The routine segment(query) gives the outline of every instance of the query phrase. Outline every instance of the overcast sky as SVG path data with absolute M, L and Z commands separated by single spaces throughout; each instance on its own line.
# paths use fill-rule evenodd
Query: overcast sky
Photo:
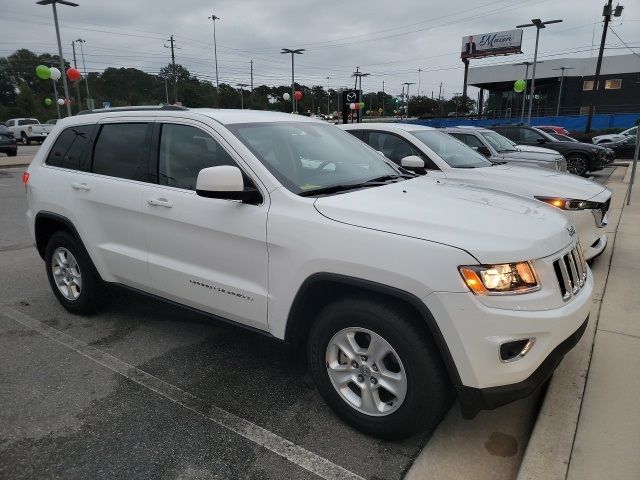
M 459 55 L 462 36 L 510 29 L 533 18 L 565 20 L 562 24 L 551 25 L 541 33 L 539 58 L 582 57 L 596 55 L 602 29 L 602 7 L 606 0 L 350 0 L 298 1 L 290 0 L 72 0 L 81 3 L 79 7 L 58 6 L 64 57 L 72 60 L 71 40 L 85 38 L 84 50 L 87 71 L 101 71 L 106 67 L 136 67 L 153 74 L 170 61 L 167 38 L 173 33 L 176 43 L 176 60 L 201 79 L 215 79 L 213 56 L 213 25 L 207 17 L 213 13 L 221 19 L 216 24 L 220 81 L 233 84 L 250 82 L 250 60 L 254 60 L 254 85 L 290 83 L 290 56 L 280 55 L 280 48 L 306 48 L 304 55 L 296 56 L 296 80 L 307 85 L 321 84 L 333 88 L 354 84 L 351 75 L 356 66 L 371 75 L 363 80 L 363 90 L 381 89 L 384 80 L 386 92 L 399 94 L 402 82 L 417 82 L 410 88 L 416 94 L 419 79 L 421 93 L 437 96 L 440 81 L 446 98 L 462 90 L 463 70 Z M 51 6 L 38 6 L 34 0 L 0 0 L 0 56 L 5 56 L 22 47 L 38 52 L 57 53 Z M 612 27 L 622 40 L 640 54 L 640 1 L 626 0 L 623 17 L 612 22 Z M 523 54 L 471 61 L 471 66 L 520 61 L 533 58 L 535 28 L 524 30 Z M 609 31 L 605 56 L 631 52 Z

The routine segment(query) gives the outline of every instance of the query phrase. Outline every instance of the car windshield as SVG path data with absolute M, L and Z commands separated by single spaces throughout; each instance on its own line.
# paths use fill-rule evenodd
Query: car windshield
M 39 124 L 39 121 L 36 119 L 22 119 L 24 120 L 19 120 L 18 124 L 21 126 L 24 125 L 32 125 Z
M 487 160 L 480 154 L 460 141 L 443 132 L 432 130 L 418 130 L 409 132 L 426 145 L 447 163 L 450 167 L 457 168 L 478 168 L 491 166 L 493 163 Z
M 498 152 L 517 151 L 515 147 L 516 144 L 507 138 L 503 136 L 496 132 L 490 131 L 480 131 L 481 134 Z
M 552 135 L 544 131 L 537 128 L 532 128 L 530 129 L 541 135 L 549 141 L 554 142 L 560 141 L 552 136 Z M 567 140 L 562 140 L 565 141 Z
M 402 177 L 402 173 L 391 162 L 359 140 L 334 126 L 320 123 L 294 122 L 266 122 L 228 125 L 229 130 L 246 145 L 275 177 L 288 189 L 297 194 L 311 194 L 315 191 L 326 190 L 333 187 L 349 187 L 376 180 L 394 180 Z
M 550 134 L 553 138 L 557 140 L 562 141 L 578 142 L 578 140 L 568 136 L 555 133 L 550 133 Z

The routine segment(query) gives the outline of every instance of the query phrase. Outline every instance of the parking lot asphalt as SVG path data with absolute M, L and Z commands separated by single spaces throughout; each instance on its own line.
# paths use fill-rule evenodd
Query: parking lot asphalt
M 476 478 L 514 478 L 537 409 L 535 397 L 491 412 L 484 412 L 474 421 L 463 421 L 455 405 L 431 438 L 426 434 L 400 442 L 385 442 L 360 434 L 337 419 L 318 395 L 307 372 L 304 360 L 279 342 L 231 326 L 214 323 L 203 317 L 154 300 L 130 294 L 117 294 L 105 312 L 91 316 L 74 316 L 63 309 L 50 291 L 41 259 L 32 245 L 24 218 L 26 204 L 20 177 L 23 169 L 0 169 L 0 433 L 0 478 L 130 478 L 215 479 L 347 478 L 402 479 L 423 447 L 432 472 L 446 472 L 457 463 L 469 463 L 468 469 L 452 478 L 465 478 L 466 472 L 476 471 Z M 605 170 L 597 178 L 606 181 Z

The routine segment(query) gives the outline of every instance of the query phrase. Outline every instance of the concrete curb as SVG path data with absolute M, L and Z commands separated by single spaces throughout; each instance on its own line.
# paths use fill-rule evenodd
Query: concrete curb
M 22 158 L 20 156 L 14 157 L 0 157 L 0 168 L 8 168 L 24 166 L 28 166 L 31 162 L 33 157 L 29 155 Z
M 527 446 L 516 480 L 565 480 L 567 475 L 579 418 L 592 352 L 604 289 L 608 278 L 612 255 L 615 244 L 615 234 L 609 234 L 614 239 L 609 247 L 593 266 L 597 283 L 593 306 L 591 312 L 589 325 L 581 341 L 565 358 L 551 379 L 544 400 Z M 631 169 L 627 167 L 624 177 L 618 180 L 619 184 L 610 186 L 614 192 L 611 209 L 622 209 Z

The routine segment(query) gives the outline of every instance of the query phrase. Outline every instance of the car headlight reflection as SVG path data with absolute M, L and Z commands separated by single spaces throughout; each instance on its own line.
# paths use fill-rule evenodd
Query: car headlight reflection
M 490 295 L 510 293 L 527 293 L 539 289 L 539 285 L 537 279 L 534 268 L 530 262 L 513 263 L 490 265 L 468 266 L 460 266 L 459 270 L 466 284 L 471 291 L 476 294 L 486 294 Z

